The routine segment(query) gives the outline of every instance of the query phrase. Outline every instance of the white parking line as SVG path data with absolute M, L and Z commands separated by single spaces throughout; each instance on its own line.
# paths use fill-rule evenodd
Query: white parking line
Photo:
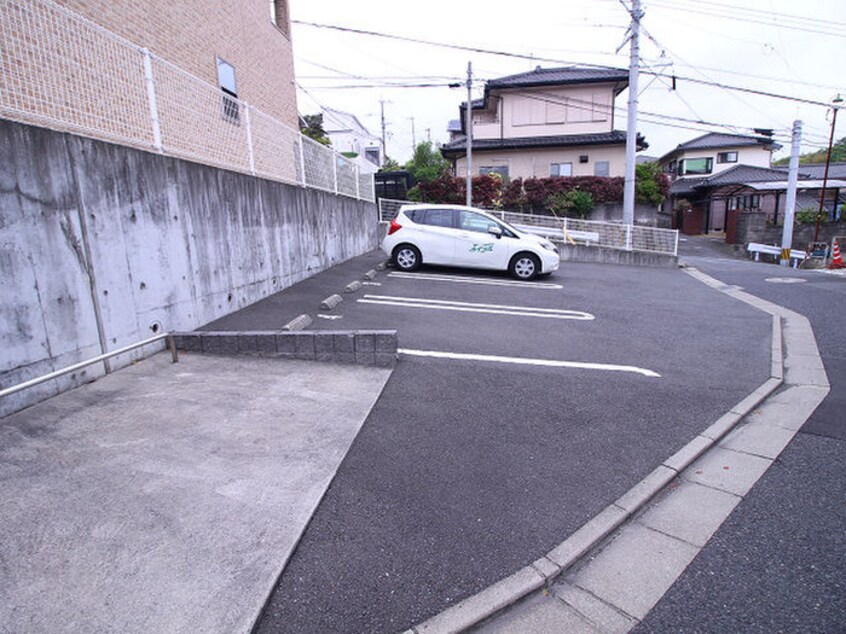
M 390 272 L 387 277 L 395 277 L 403 279 L 409 279 L 429 281 L 442 281 L 446 282 L 501 286 L 511 286 L 525 288 L 538 288 L 550 290 L 563 289 L 561 285 L 552 283 L 515 281 L 501 279 L 460 276 L 418 273 L 394 272 Z
M 661 378 L 660 374 L 647 369 L 634 366 L 554 360 L 474 354 L 408 349 L 399 349 L 398 352 L 403 355 L 458 360 L 467 360 L 522 365 L 529 365 L 545 367 L 568 368 L 605 371 L 634 373 L 653 378 Z
M 365 294 L 363 299 L 358 299 L 357 303 L 373 304 L 411 308 L 423 308 L 480 313 L 522 316 L 557 319 L 593 320 L 594 316 L 588 313 L 580 311 L 491 304 L 483 304 L 453 301 L 418 298 L 375 295 Z

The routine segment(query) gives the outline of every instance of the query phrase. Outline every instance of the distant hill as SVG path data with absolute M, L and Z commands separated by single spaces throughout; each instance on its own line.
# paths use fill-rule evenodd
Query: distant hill
M 827 148 L 810 153 L 800 154 L 799 160 L 800 164 L 815 163 L 826 163 Z M 831 162 L 842 162 L 846 161 L 846 137 L 844 137 L 834 143 L 832 147 Z M 778 160 L 774 161 L 774 165 L 789 165 L 789 156 Z

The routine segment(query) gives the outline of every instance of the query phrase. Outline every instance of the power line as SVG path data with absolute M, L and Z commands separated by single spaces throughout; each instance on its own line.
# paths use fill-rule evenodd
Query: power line
M 680 6 L 675 6 L 671 3 L 667 3 L 657 0 L 653 0 L 652 5 L 654 7 L 674 11 L 679 11 L 687 13 L 695 13 L 711 17 L 767 26 L 773 26 L 820 35 L 844 38 L 846 34 L 833 31 L 827 31 L 786 23 L 773 22 L 751 17 L 744 17 L 711 9 L 698 7 L 691 7 L 690 5 Z
M 292 23 L 308 26 L 377 37 L 465 51 L 506 57 L 510 58 L 548 62 L 552 63 L 593 68 L 607 69 L 607 66 L 588 63 L 581 63 L 570 61 L 509 52 L 458 45 L 390 34 L 325 24 L 296 20 Z M 819 101 L 774 93 L 684 76 L 676 75 L 675 79 L 694 83 L 783 100 L 828 108 L 829 104 Z M 653 71 L 641 71 L 647 75 L 662 75 Z
M 767 11 L 763 9 L 754 9 L 751 7 L 738 6 L 716 2 L 709 0 L 697 0 L 696 4 L 700 5 L 704 4 L 734 12 L 758 14 L 765 16 L 771 15 L 775 18 L 782 18 L 826 26 L 834 25 L 846 27 L 846 22 L 839 22 L 832 20 L 824 20 L 817 18 L 810 18 L 806 16 L 792 13 L 779 13 L 775 11 Z

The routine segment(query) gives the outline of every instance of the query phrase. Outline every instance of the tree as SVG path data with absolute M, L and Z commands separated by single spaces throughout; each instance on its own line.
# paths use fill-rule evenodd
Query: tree
M 302 134 L 326 146 L 330 146 L 331 142 L 323 127 L 323 113 L 308 115 L 302 115 L 303 126 L 301 123 L 301 130 Z
M 402 167 L 394 158 L 386 157 L 382 167 L 379 170 L 379 172 L 387 172 L 398 171 L 402 169 Z
M 826 163 L 827 151 L 827 147 L 816 151 L 799 155 L 799 164 L 818 163 Z M 831 162 L 842 162 L 846 161 L 846 136 L 832 144 L 831 158 Z M 774 165 L 789 165 L 789 157 L 785 157 L 774 162 Z
M 669 182 L 668 177 L 662 172 L 658 162 L 636 164 L 636 183 L 635 185 L 636 193 L 635 197 L 638 204 L 660 204 L 666 197 L 669 192 Z
M 439 178 L 449 167 L 449 163 L 441 154 L 439 150 L 435 149 L 430 141 L 420 143 L 416 146 L 412 158 L 405 164 L 405 169 L 412 173 L 416 183 L 429 183 Z

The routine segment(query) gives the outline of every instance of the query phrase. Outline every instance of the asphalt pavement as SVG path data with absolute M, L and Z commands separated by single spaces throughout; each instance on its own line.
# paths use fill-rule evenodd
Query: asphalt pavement
M 504 275 L 428 268 L 411 277 L 387 270 L 332 311 L 319 311 L 314 300 L 320 293 L 299 296 L 296 286 L 271 300 L 291 313 L 312 312 L 320 329 L 397 328 L 402 354 L 392 377 L 348 453 L 268 603 L 256 632 L 400 632 L 511 574 L 561 542 L 769 377 L 771 323 L 767 316 L 711 290 L 680 271 L 565 263 L 560 272 L 533 285 L 514 284 Z M 357 279 L 372 262 L 372 254 L 341 265 L 348 275 L 334 271 L 324 295 L 341 292 L 340 281 Z M 249 314 L 250 328 L 273 327 L 274 311 L 268 307 L 265 324 L 255 309 Z M 242 329 L 237 313 L 214 325 L 216 329 Z
M 724 247 L 705 238 L 690 238 L 680 246 L 683 260 L 728 284 L 739 285 L 754 295 L 801 313 L 811 321 L 831 386 L 831 391 L 776 461 L 666 595 L 634 631 L 639 633 L 654 632 L 805 632 L 838 633 L 846 631 L 846 506 L 846 354 L 846 330 L 843 319 L 846 312 L 846 277 L 815 271 L 796 270 L 726 257 Z

